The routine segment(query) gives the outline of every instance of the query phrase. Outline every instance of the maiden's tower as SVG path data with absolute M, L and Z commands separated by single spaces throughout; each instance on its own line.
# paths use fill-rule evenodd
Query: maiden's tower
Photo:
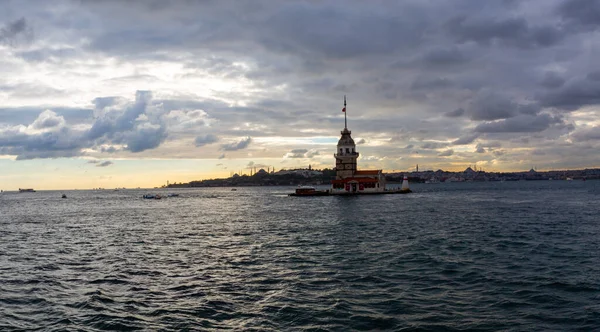
M 338 142 L 336 152 L 334 156 L 336 160 L 336 177 L 332 182 L 331 194 L 361 194 L 385 192 L 385 179 L 382 170 L 358 170 L 357 165 L 357 161 L 359 154 L 356 150 L 356 145 L 351 136 L 351 132 L 347 127 L 346 99 L 344 96 L 344 107 L 341 112 L 344 112 L 345 127 L 341 132 L 341 137 Z

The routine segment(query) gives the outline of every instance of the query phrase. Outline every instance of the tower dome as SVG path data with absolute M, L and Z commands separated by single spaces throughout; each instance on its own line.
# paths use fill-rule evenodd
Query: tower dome
M 348 145 L 355 146 L 355 143 L 351 136 L 351 131 L 349 131 L 346 127 L 342 132 L 341 130 L 341 135 L 342 135 L 338 142 L 338 147 L 341 146 L 346 146 Z

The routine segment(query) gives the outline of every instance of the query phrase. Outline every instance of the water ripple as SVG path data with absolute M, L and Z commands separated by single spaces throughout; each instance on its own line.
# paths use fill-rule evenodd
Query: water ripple
M 417 187 L 415 195 L 379 197 L 323 197 L 299 200 L 284 195 L 292 188 L 240 188 L 234 193 L 225 188 L 179 189 L 180 197 L 157 201 L 140 199 L 145 192 L 131 190 L 115 192 L 71 191 L 65 201 L 58 192 L 2 193 L 0 202 L 0 330 L 87 331 L 120 330 L 251 330 L 262 331 L 303 330 L 325 331 L 370 330 L 418 331 L 511 330 L 597 330 L 600 326 L 600 227 L 597 222 L 597 198 L 599 183 L 592 181 L 567 183 L 555 181 L 551 183 L 526 183 L 445 184 Z

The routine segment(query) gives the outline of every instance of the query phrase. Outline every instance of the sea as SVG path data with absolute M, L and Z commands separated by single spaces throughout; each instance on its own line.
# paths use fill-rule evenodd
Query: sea
M 1 192 L 0 196 L 0 331 L 218 331 L 527 331 L 600 330 L 600 180 L 411 184 L 411 195 L 299 197 L 288 197 L 295 187 L 189 188 L 184 189 L 39 191 L 34 193 Z M 142 199 L 143 194 L 180 194 L 158 200 Z

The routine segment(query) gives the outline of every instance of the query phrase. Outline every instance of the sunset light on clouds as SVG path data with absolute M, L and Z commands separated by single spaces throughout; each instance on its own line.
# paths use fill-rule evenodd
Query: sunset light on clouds
M 26 187 L 45 189 L 112 187 L 151 187 L 176 182 L 227 176 L 260 165 L 278 169 L 298 167 L 334 168 L 335 144 L 344 125 L 343 96 L 348 96 L 348 125 L 358 145 L 360 167 L 393 170 L 432 169 L 461 170 L 471 165 L 494 171 L 599 167 L 600 139 L 600 66 L 597 61 L 600 8 L 599 2 L 546 0 L 518 1 L 254 1 L 0 1 L 0 189 L 8 190 Z

